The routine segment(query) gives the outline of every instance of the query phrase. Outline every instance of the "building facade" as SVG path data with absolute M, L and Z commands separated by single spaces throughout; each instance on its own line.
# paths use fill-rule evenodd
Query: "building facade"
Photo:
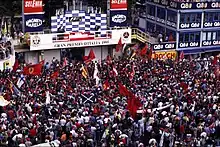
M 162 36 L 162 42 L 175 42 L 175 47 L 177 51 L 184 51 L 185 54 L 194 54 L 207 52 L 220 51 L 220 1 L 216 1 L 214 2 L 210 1 L 198 2 L 182 2 L 171 0 L 145 0 L 145 6 L 146 12 L 140 16 L 139 23 L 139 27 L 145 27 L 145 31 L 150 33 L 156 37 L 158 36 Z M 162 46 L 166 47 L 166 43 Z

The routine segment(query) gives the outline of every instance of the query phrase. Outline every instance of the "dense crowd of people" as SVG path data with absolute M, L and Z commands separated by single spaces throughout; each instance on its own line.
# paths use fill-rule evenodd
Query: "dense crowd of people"
M 220 146 L 220 105 L 219 101 L 220 91 L 220 84 L 218 74 L 216 74 L 216 67 L 220 62 L 213 64 L 214 59 L 210 57 L 191 60 L 174 61 L 170 60 L 148 60 L 141 58 L 136 58 L 132 60 L 126 59 L 111 59 L 100 61 L 91 62 L 85 65 L 88 77 L 82 74 L 82 61 L 71 60 L 64 68 L 59 60 L 53 60 L 51 64 L 46 63 L 43 71 L 40 76 L 23 76 L 20 69 L 15 72 L 7 70 L 0 72 L 0 90 L 5 99 L 11 103 L 1 109 L 0 126 L 0 140 L 1 146 L 24 146 L 28 147 L 38 144 L 53 141 L 63 147 L 117 147 L 121 146 L 136 147 L 157 146 L 161 147 L 184 146 Z M 136 116 L 132 118 L 127 108 L 127 97 L 120 94 L 118 84 L 120 82 L 128 89 L 140 100 L 142 105 L 137 112 Z M 10 86 L 9 80 L 16 85 L 17 81 L 21 79 L 25 81 L 15 94 Z M 98 72 L 97 76 L 100 80 L 98 84 L 94 76 L 94 72 L 97 66 Z

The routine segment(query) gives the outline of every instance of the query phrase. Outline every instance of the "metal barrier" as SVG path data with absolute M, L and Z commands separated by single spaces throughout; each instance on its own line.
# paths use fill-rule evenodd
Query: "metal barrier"
M 134 39 L 136 39 L 144 43 L 149 42 L 150 36 L 144 32 L 137 28 L 132 28 L 132 34 L 131 38 Z

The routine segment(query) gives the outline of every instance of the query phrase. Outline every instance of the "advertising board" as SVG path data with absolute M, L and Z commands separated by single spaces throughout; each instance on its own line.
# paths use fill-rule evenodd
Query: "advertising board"
M 122 9 L 127 10 L 127 0 L 110 0 L 110 9 L 113 9 L 111 10 L 116 9 Z
M 118 26 L 122 27 L 123 26 L 127 26 L 127 10 L 111 10 L 110 13 L 110 26 L 113 27 Z
M 42 13 L 43 11 L 43 0 L 24 0 L 24 13 L 36 13 L 34 14 L 38 13 Z
M 24 19 L 25 27 L 25 32 L 38 32 L 43 31 L 43 14 L 31 14 L 29 15 L 24 15 L 25 21 Z
M 154 59 L 163 60 L 170 59 L 175 60 L 177 56 L 177 52 L 175 51 L 165 51 L 167 52 L 163 51 L 156 51 L 158 52 L 153 52 L 152 57 Z
M 67 48 L 82 47 L 110 45 L 118 44 L 119 39 L 122 38 L 122 43 L 131 43 L 131 29 L 123 29 L 119 30 L 112 30 L 106 31 L 106 35 L 97 35 L 101 33 L 93 32 L 95 33 L 85 32 L 64 33 L 52 34 L 47 34 L 31 35 L 30 38 L 30 50 L 39 50 L 54 49 Z

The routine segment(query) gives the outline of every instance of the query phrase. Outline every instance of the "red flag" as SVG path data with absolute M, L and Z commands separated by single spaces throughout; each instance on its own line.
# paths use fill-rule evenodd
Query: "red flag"
M 117 45 L 116 46 L 116 50 L 114 51 L 119 52 L 121 49 L 122 51 L 123 46 L 122 41 L 122 39 L 120 38 Z
M 43 65 L 44 61 L 41 61 L 40 63 L 32 65 L 27 66 L 23 68 L 23 74 L 28 75 L 41 75 L 42 68 L 44 64 Z
M 137 98 L 136 98 L 134 94 L 131 94 L 127 100 L 127 105 L 128 103 L 127 108 L 129 111 L 132 117 L 135 118 L 137 111 L 139 108 L 140 107 L 142 107 L 142 105 L 139 99 Z
M 83 59 L 86 63 L 90 63 L 89 62 L 96 58 L 95 55 L 94 51 L 91 49 L 88 56 L 84 56 Z
M 88 56 L 90 60 L 92 60 L 96 58 L 94 52 L 92 48 L 89 53 L 89 56 Z
M 130 95 L 130 91 L 123 85 L 120 83 L 119 84 L 119 93 L 124 96 L 129 96 Z
M 216 56 L 215 56 L 212 62 L 212 65 L 215 65 L 213 66 L 217 65 L 218 61 L 218 57 Z
M 19 60 L 18 62 L 17 58 L 14 64 L 12 72 L 13 71 L 14 72 L 18 69 L 19 65 Z
M 108 83 L 108 79 L 107 78 L 103 84 L 103 88 L 104 90 L 108 90 L 110 86 L 109 81 Z
M 182 87 L 185 93 L 188 89 L 188 85 L 184 82 L 181 82 L 180 85 L 180 87 Z
M 184 58 L 184 52 L 182 50 L 179 57 L 179 60 L 183 60 Z
M 140 54 L 140 56 L 145 56 L 147 52 L 148 48 L 148 46 L 146 45 L 141 49 Z
M 152 56 L 153 50 L 151 46 L 148 56 L 148 60 L 151 60 L 152 58 Z
M 54 71 L 56 72 L 52 73 L 50 77 L 53 79 L 54 79 L 58 78 L 59 74 L 59 71 Z

